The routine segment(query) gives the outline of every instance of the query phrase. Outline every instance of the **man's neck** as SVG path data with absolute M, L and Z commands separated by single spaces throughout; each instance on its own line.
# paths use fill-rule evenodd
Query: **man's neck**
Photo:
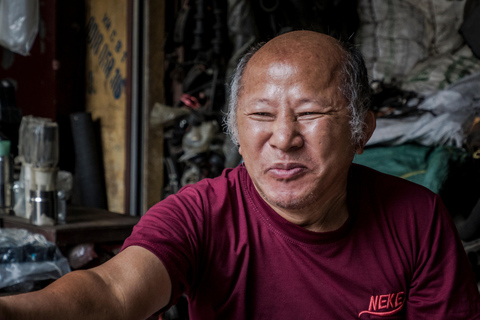
M 346 194 L 339 195 L 341 196 L 333 198 L 320 204 L 319 203 L 315 203 L 305 208 L 297 209 L 294 210 L 281 208 L 273 206 L 272 207 L 278 214 L 288 221 L 292 223 L 314 232 L 328 232 L 338 230 L 347 221 L 349 214 L 346 199 Z

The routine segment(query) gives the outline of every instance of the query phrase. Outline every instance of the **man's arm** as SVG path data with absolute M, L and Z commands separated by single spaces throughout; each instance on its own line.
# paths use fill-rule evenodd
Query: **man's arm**
M 59 279 L 44 289 L 36 292 L 0 298 L 0 319 L 129 319 L 144 319 L 168 304 L 171 293 L 171 283 L 168 273 L 160 260 L 152 253 L 144 248 L 132 246 L 127 248 L 116 256 L 100 266 L 92 269 L 72 272 Z

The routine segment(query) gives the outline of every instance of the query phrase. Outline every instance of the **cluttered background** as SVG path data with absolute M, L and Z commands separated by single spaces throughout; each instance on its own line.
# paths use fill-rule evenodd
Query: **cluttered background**
M 353 161 L 424 185 L 441 196 L 453 217 L 472 264 L 480 281 L 480 189 L 477 185 L 480 175 L 480 0 L 357 0 L 259 0 L 200 0 L 144 1 L 136 0 L 10 1 L 0 1 L 0 124 L 1 140 L 10 142 L 10 150 L 0 149 L 2 157 L 11 157 L 12 177 L 2 182 L 25 187 L 23 172 L 40 167 L 32 150 L 40 144 L 22 143 L 21 127 L 25 128 L 30 120 L 44 127 L 54 126 L 53 142 L 50 166 L 72 185 L 60 188 L 54 183 L 46 189 L 60 191 L 69 190 L 67 204 L 99 208 L 139 217 L 154 203 L 179 190 L 182 186 L 219 175 L 224 168 L 236 166 L 241 160 L 236 148 L 224 133 L 223 119 L 228 101 L 228 83 L 238 60 L 252 44 L 266 40 L 285 32 L 302 29 L 319 31 L 358 45 L 365 57 L 371 82 L 372 108 L 377 118 L 377 128 L 362 155 Z

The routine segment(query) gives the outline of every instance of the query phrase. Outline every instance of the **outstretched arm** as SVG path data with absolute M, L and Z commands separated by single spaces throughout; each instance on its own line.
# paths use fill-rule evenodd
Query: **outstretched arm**
M 120 319 L 144 319 L 165 306 L 169 301 L 171 293 L 171 283 L 168 273 L 160 260 L 152 253 L 144 248 L 132 246 L 127 248 L 116 256 L 102 265 L 92 269 L 72 272 L 64 276 L 42 290 L 30 293 L 0 298 L 0 319 Z

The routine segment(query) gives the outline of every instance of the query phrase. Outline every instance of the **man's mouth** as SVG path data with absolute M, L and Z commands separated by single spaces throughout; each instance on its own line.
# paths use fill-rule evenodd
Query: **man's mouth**
M 298 163 L 284 163 L 280 164 L 276 164 L 269 168 L 268 173 L 268 174 L 272 176 L 276 179 L 287 180 L 293 179 L 301 175 L 305 172 L 306 168 L 305 166 Z

